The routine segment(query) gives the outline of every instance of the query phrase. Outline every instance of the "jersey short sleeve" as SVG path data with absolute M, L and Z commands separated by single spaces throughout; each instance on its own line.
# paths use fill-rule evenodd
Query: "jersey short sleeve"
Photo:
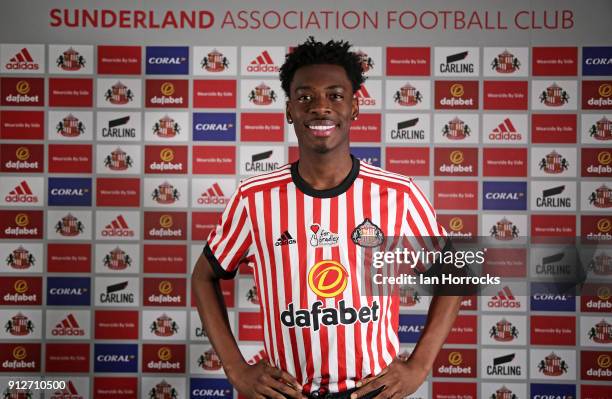
M 242 195 L 240 187 L 239 187 L 230 199 L 228 204 L 222 214 L 219 222 L 210 233 L 203 252 L 219 278 L 227 279 L 234 278 L 241 260 L 249 255 L 252 241 L 251 230 L 251 224 L 249 219 L 245 200 Z
M 407 230 L 408 236 L 416 238 L 423 250 L 430 251 L 438 251 L 443 249 L 447 242 L 447 233 L 443 226 L 436 220 L 436 213 L 433 207 L 419 186 L 411 178 L 410 187 L 408 194 L 409 198 L 406 217 Z

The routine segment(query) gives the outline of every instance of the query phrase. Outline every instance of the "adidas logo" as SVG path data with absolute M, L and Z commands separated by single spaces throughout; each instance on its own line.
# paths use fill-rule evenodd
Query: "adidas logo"
M 81 328 L 76 319 L 72 313 L 71 313 L 54 327 L 51 332 L 53 336 L 81 336 L 85 335 L 85 331 Z
M 362 85 L 359 90 L 355 93 L 355 95 L 358 99 L 358 101 L 359 105 L 364 106 L 376 106 L 376 101 L 374 98 L 373 99 L 364 85 Z
M 494 140 L 505 141 L 517 141 L 522 139 L 522 135 L 516 130 L 512 122 L 509 118 L 505 118 L 502 123 L 499 124 L 489 135 L 489 140 L 496 141 Z
M 39 202 L 37 196 L 33 195 L 33 193 L 26 180 L 22 180 L 5 198 L 5 202 L 16 203 L 35 203 Z
M 54 399 L 83 399 L 83 396 L 80 395 L 71 380 L 68 380 L 68 382 L 66 388 L 58 390 L 56 390 L 51 398 Z
M 268 51 L 264 50 L 262 53 L 253 60 L 251 62 L 247 67 L 247 72 L 279 72 L 279 68 L 274 62 Z
M 133 237 L 135 232 L 131 229 L 129 227 L 123 216 L 124 215 L 119 215 L 110 223 L 106 225 L 101 234 L 106 237 L 106 236 L 115 237 L 113 236 Z
M 229 201 L 226 197 L 218 183 L 214 183 L 211 187 L 201 194 L 197 201 L 198 204 L 205 205 L 224 205 Z
M 27 48 L 23 47 L 15 56 L 13 56 L 5 66 L 6 69 L 13 70 L 37 70 L 40 68 L 38 63 L 35 63 L 33 58 Z
M 492 308 L 521 308 L 521 301 L 517 300 L 509 287 L 505 286 L 502 290 L 498 292 L 498 294 L 492 297 L 489 301 L 487 305 Z
M 275 245 L 276 246 L 288 245 L 295 244 L 296 240 L 292 237 L 288 231 L 285 231 L 281 236 L 281 237 L 276 240 Z

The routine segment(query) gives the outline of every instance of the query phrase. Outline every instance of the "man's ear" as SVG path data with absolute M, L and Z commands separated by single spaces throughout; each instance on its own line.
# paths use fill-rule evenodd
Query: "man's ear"
M 286 101 L 286 119 L 289 124 L 292 124 L 293 122 L 293 120 L 291 116 L 289 108 L 290 108 L 290 104 L 289 101 Z
M 356 120 L 359 114 L 359 108 L 358 99 L 356 95 L 353 95 L 351 108 L 352 108 L 351 114 L 351 118 L 354 120 Z

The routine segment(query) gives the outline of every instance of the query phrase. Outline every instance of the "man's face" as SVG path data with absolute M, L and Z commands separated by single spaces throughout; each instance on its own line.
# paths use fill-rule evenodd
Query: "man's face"
M 353 117 L 357 116 L 359 110 L 357 100 L 353 95 L 352 86 L 345 71 L 340 65 L 316 64 L 299 68 L 296 72 L 290 86 L 290 97 L 287 103 L 287 118 L 293 122 L 299 145 L 302 150 L 326 153 L 344 144 L 348 145 L 350 124 Z

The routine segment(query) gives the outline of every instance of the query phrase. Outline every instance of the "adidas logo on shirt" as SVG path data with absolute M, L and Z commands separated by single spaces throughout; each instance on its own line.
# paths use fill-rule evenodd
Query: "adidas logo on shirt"
M 288 231 L 285 231 L 281 236 L 281 237 L 276 240 L 275 245 L 275 246 L 288 245 L 295 244 L 296 240 L 292 237 Z

